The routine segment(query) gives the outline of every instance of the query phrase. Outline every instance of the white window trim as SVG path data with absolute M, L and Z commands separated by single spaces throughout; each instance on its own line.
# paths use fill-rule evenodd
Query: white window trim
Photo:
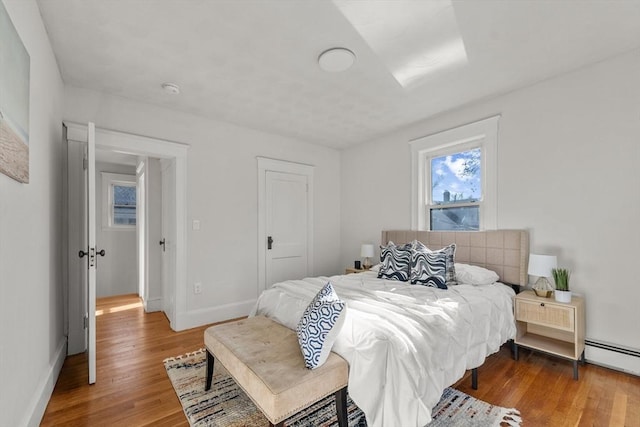
M 113 194 L 110 188 L 114 185 L 123 185 L 136 187 L 136 176 L 134 175 L 110 173 L 108 172 L 101 172 L 102 188 L 102 230 L 105 231 L 111 230 L 126 231 L 133 231 L 136 229 L 136 225 L 127 224 L 129 225 L 113 224 L 113 211 L 111 210 Z
M 429 230 L 430 226 L 426 216 L 427 204 L 428 204 L 426 188 L 429 188 L 431 176 L 427 172 L 426 158 L 438 153 L 462 151 L 476 147 L 482 147 L 482 201 L 480 205 L 480 230 L 492 230 L 497 228 L 497 147 L 499 115 L 410 141 L 411 151 L 411 227 L 415 230 Z

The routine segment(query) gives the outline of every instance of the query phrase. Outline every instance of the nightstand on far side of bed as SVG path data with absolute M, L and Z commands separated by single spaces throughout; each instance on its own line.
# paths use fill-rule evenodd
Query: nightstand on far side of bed
M 524 291 L 514 297 L 514 311 L 517 330 L 514 349 L 514 358 L 518 360 L 518 346 L 524 347 L 554 355 L 573 361 L 574 380 L 578 380 L 578 360 L 584 365 L 585 337 L 585 305 L 583 297 L 573 296 L 570 303 L 560 303 L 550 298 L 538 297 L 531 291 Z

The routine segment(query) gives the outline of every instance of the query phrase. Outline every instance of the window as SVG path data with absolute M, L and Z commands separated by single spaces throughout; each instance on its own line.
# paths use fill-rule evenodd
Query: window
M 412 163 L 412 228 L 423 230 L 480 230 L 496 228 L 496 166 L 497 128 L 499 116 L 488 119 L 411 141 Z
M 479 146 L 462 152 L 458 151 L 450 154 L 433 156 L 428 158 L 431 175 L 427 207 L 430 226 L 429 230 L 479 230 L 479 208 L 482 197 L 482 150 Z
M 136 225 L 136 187 L 131 185 L 113 184 L 112 187 L 113 197 L 112 210 L 113 225 Z
M 131 229 L 136 227 L 136 178 L 132 175 L 117 174 L 102 172 L 102 196 L 103 228 L 112 229 Z

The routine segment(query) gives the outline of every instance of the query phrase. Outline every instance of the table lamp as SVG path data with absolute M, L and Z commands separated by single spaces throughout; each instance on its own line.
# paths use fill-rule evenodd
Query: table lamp
M 530 254 L 529 258 L 528 273 L 530 275 L 539 277 L 532 288 L 538 297 L 539 296 L 550 297 L 553 291 L 553 288 L 550 284 L 547 278 L 552 276 L 552 269 L 557 268 L 557 257 L 548 255 Z
M 366 258 L 364 259 L 363 268 L 367 269 L 371 268 L 372 264 L 371 263 L 371 259 L 374 255 L 374 245 L 372 244 L 362 244 L 361 247 L 361 257 Z

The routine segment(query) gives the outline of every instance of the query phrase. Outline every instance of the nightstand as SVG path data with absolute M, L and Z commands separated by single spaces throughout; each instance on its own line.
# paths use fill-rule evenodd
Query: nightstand
M 538 297 L 531 291 L 524 291 L 514 297 L 514 310 L 517 331 L 514 343 L 514 358 L 518 360 L 518 345 L 572 360 L 574 379 L 578 380 L 578 360 L 584 365 L 585 335 L 585 306 L 583 297 L 573 296 L 570 303 L 560 303 L 551 298 Z
M 363 272 L 368 271 L 368 269 L 360 268 L 362 269 L 350 268 L 346 268 L 345 273 L 346 274 L 356 273 L 360 273 Z

